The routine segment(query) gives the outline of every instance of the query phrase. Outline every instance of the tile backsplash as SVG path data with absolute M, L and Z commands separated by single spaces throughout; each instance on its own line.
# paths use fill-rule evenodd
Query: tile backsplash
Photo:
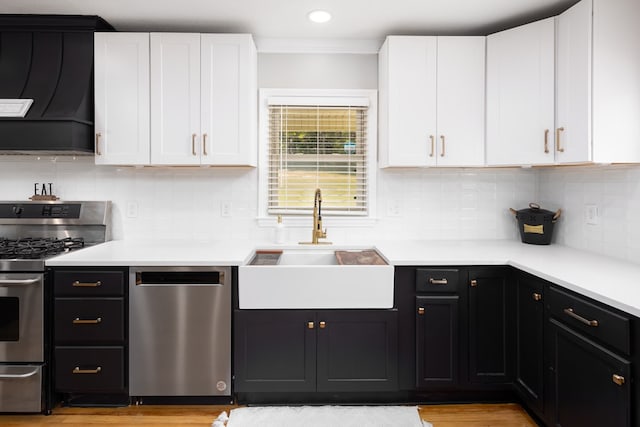
M 589 166 L 563 167 L 543 170 L 539 175 L 539 189 L 541 196 L 541 204 L 553 210 L 562 207 L 563 213 L 554 241 L 560 244 L 634 262 L 640 263 L 640 181 L 640 166 L 616 165 L 614 166 Z M 594 224 L 588 224 L 586 210 L 588 206 L 597 211 L 597 217 Z
M 640 263 L 640 173 L 640 166 L 585 166 L 535 169 L 506 168 L 442 169 L 378 169 L 377 196 L 377 218 L 372 225 L 359 227 L 329 227 L 329 238 L 334 241 L 359 243 L 388 239 L 519 239 L 516 223 L 508 208 L 523 209 L 531 202 L 539 202 L 544 209 L 563 209 L 563 215 L 556 228 L 553 242 Z M 112 234 L 113 239 L 166 238 L 272 240 L 275 229 L 258 225 L 258 182 L 256 169 L 240 168 L 148 168 L 94 166 L 92 157 L 62 157 L 0 156 L 0 200 L 25 200 L 33 193 L 34 183 L 52 182 L 56 194 L 65 200 L 109 200 L 113 201 Z M 308 239 L 310 226 L 287 227 L 286 236 L 292 242 Z M 599 214 L 598 225 L 586 224 L 585 209 L 587 205 L 596 207 Z
M 209 239 L 272 239 L 273 227 L 259 227 L 257 219 L 258 182 L 256 169 L 242 168 L 148 168 L 95 166 L 91 157 L 68 158 L 0 156 L 0 200 L 26 200 L 33 192 L 35 182 L 53 182 L 55 194 L 66 200 L 109 200 L 113 201 L 112 234 L 114 239 L 147 238 L 151 237 Z M 329 237 L 338 242 L 361 242 L 373 239 L 513 239 L 518 237 L 514 221 L 508 211 L 509 207 L 521 208 L 534 199 L 537 189 L 536 170 L 516 169 L 434 169 L 378 170 L 377 218 L 373 225 L 362 227 L 331 227 Z M 310 227 L 292 227 L 286 230 L 290 241 L 305 240 Z

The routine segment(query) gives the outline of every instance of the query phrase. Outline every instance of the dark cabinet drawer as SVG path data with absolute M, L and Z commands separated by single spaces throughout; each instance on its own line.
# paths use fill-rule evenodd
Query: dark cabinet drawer
M 124 316 L 124 303 L 122 298 L 81 299 L 65 298 L 57 298 L 55 302 L 55 340 L 57 344 L 101 344 L 112 343 L 119 344 L 123 342 L 125 337 Z
M 120 392 L 125 389 L 124 356 L 124 347 L 55 347 L 55 374 L 56 390 L 63 392 L 100 392 L 104 393 L 115 392 Z
M 94 270 L 90 271 L 74 270 L 57 270 L 54 274 L 54 290 L 55 296 L 84 296 L 89 297 L 96 296 L 122 296 L 124 292 L 125 276 L 123 271 L 104 271 Z
M 630 318 L 594 302 L 590 302 L 586 299 L 563 291 L 550 285 L 546 298 L 547 305 L 553 316 L 575 329 L 608 345 L 626 354 L 630 354 Z
M 458 291 L 459 277 L 459 269 L 432 269 L 418 268 L 416 271 L 416 292 L 441 292 L 452 293 Z

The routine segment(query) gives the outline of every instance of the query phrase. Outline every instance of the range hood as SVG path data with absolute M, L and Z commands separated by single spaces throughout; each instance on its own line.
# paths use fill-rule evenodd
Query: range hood
M 110 25 L 96 16 L 24 15 L 0 15 L 0 154 L 92 154 L 94 149 L 93 128 L 93 33 L 98 30 L 113 30 Z

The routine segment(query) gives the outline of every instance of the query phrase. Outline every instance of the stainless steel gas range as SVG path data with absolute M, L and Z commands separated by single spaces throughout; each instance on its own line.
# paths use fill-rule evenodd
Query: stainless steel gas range
M 42 412 L 48 409 L 47 384 L 48 370 L 47 343 L 47 310 L 45 297 L 48 293 L 45 265 L 46 259 L 65 252 L 104 242 L 108 239 L 108 217 L 111 203 L 105 201 L 71 202 L 50 201 L 24 202 L 10 202 L 0 202 L 0 412 Z

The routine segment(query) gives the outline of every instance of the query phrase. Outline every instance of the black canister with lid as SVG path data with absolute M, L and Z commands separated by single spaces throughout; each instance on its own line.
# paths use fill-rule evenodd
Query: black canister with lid
M 515 210 L 510 208 L 510 210 L 515 216 L 518 222 L 518 226 L 522 242 L 524 243 L 542 245 L 549 245 L 551 242 L 554 226 L 561 214 L 560 208 L 555 212 L 541 209 L 539 205 L 531 202 L 528 209 Z

